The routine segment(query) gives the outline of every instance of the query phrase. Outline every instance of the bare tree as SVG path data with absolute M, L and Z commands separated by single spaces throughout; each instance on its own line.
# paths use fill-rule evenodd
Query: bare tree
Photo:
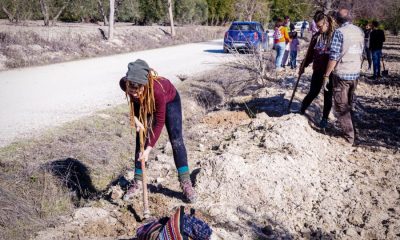
M 110 11 L 109 20 L 109 29 L 108 40 L 111 40 L 113 38 L 114 26 L 114 12 L 115 8 L 114 6 L 115 4 L 115 0 L 110 0 L 110 9 L 109 13 Z
M 43 16 L 44 24 L 45 26 L 49 26 L 50 24 L 50 18 L 52 15 L 52 24 L 53 24 L 57 21 L 59 17 L 71 1 L 71 0 L 64 0 L 61 6 L 57 12 L 55 9 L 51 9 L 56 13 L 53 15 L 48 3 L 46 0 L 40 0 L 41 12 Z
M 168 0 L 168 8 L 170 21 L 171 31 L 171 35 L 173 38 L 176 34 L 175 33 L 174 22 L 173 18 L 172 5 L 172 0 Z
M 72 0 L 67 0 L 69 1 L 65 1 L 64 3 L 56 14 L 52 19 L 52 24 L 54 25 L 56 21 L 57 21 L 59 17 L 71 1 Z
M 98 8 L 100 14 L 103 18 L 104 26 L 108 25 L 108 19 L 103 5 L 102 0 L 97 0 Z
M 314 2 L 317 8 L 321 9 L 326 13 L 327 13 L 333 10 L 338 6 L 341 1 L 342 0 L 314 0 Z
M 269 15 L 269 5 L 268 1 L 262 0 L 240 0 L 235 2 L 235 8 L 237 15 L 238 19 L 244 19 L 242 20 L 252 21 L 255 15 L 260 15 L 263 19 L 265 15 Z
M 3 11 L 7 16 L 7 17 L 11 23 L 12 22 L 15 20 L 15 14 L 11 13 L 6 7 L 3 3 L 1 7 Z
M 50 17 L 48 5 L 47 6 L 46 0 L 40 0 L 41 12 L 43 16 L 44 24 L 45 26 L 49 26 L 49 24 L 50 20 L 49 22 Z

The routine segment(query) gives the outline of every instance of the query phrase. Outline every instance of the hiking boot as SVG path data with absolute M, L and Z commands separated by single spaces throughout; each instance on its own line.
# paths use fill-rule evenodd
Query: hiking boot
M 194 189 L 190 180 L 188 179 L 189 180 L 185 180 L 181 181 L 180 185 L 182 189 L 183 193 L 185 197 L 188 202 L 193 203 L 196 201 L 196 194 Z
M 131 200 L 141 192 L 142 188 L 142 181 L 141 181 L 134 179 L 130 184 L 130 185 L 128 189 L 123 198 L 124 201 L 129 201 Z
M 320 124 L 320 128 L 324 129 L 327 128 L 328 122 L 329 121 L 325 118 L 321 118 L 323 119 L 321 120 L 319 126 Z

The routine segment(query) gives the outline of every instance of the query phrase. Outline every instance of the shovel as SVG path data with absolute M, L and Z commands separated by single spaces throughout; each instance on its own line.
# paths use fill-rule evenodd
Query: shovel
M 144 210 L 143 217 L 145 219 L 149 219 L 150 217 L 150 213 L 148 201 L 147 181 L 147 175 L 145 167 L 145 159 L 143 158 L 140 159 L 141 163 L 142 175 L 143 197 L 143 206 Z M 140 136 L 140 149 L 142 154 L 144 151 L 144 131 L 145 130 L 141 129 L 139 134 Z
M 297 89 L 299 81 L 301 77 L 301 74 L 299 74 L 298 78 L 293 91 L 291 98 L 289 102 L 288 108 L 288 112 L 290 112 L 291 108 L 291 106 L 293 99 L 295 95 L 295 93 Z
M 385 65 L 383 55 L 382 58 L 383 71 L 381 72 L 382 76 L 386 77 L 387 76 L 389 75 L 388 70 L 385 69 Z

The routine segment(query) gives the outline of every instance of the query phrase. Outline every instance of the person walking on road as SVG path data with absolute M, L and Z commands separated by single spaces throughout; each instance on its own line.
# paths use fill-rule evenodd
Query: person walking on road
M 340 26 L 334 33 L 330 48 L 330 53 L 328 65 L 324 75 L 324 85 L 328 84 L 330 75 L 333 71 L 333 86 L 335 110 L 342 130 L 344 139 L 350 144 L 354 144 L 355 134 L 352 118 L 352 108 L 354 95 L 360 74 L 361 68 L 361 63 L 364 46 L 364 32 L 359 28 L 351 23 L 351 9 L 349 5 L 345 4 L 340 6 L 339 10 L 336 15 L 336 21 Z
M 323 85 L 323 78 L 328 64 L 330 51 L 330 45 L 332 41 L 333 35 L 337 25 L 333 17 L 327 15 L 322 11 L 317 11 L 315 14 L 313 19 L 316 23 L 317 28 L 319 31 L 313 35 L 304 60 L 299 70 L 299 75 L 303 74 L 306 67 L 312 63 L 313 63 L 313 73 L 311 79 L 310 91 L 303 100 L 300 112 L 304 114 L 306 110 L 318 95 Z M 326 128 L 328 123 L 328 119 L 332 106 L 332 97 L 333 93 L 332 88 L 332 74 L 330 74 L 328 83 L 324 92 L 324 98 L 323 115 L 320 124 L 320 128 Z
M 175 164 L 178 172 L 178 176 L 183 193 L 186 198 L 189 202 L 194 202 L 196 198 L 196 194 L 191 183 L 187 158 L 187 154 L 182 135 L 182 112 L 180 96 L 173 84 L 167 79 L 156 75 L 158 74 L 144 61 L 139 59 L 128 64 L 128 70 L 125 77 L 122 78 L 119 83 L 120 87 L 126 94 L 130 108 L 130 124 L 133 129 L 144 131 L 144 139 L 136 132 L 135 167 L 135 175 L 123 200 L 130 200 L 139 193 L 142 187 L 142 176 L 141 159 L 147 160 L 161 133 L 163 127 L 165 124 L 172 147 Z M 141 144 L 144 144 L 144 151 L 141 153 Z
M 369 48 L 371 52 L 373 65 L 373 79 L 376 79 L 381 77 L 381 72 L 380 65 L 381 61 L 383 44 L 385 41 L 385 36 L 384 31 L 378 28 L 379 26 L 379 22 L 377 21 L 373 21 L 372 24 L 372 30 L 370 34 L 369 44 Z

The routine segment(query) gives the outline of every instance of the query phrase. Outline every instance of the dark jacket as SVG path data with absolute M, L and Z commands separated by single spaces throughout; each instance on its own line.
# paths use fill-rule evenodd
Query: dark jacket
M 378 50 L 382 50 L 383 44 L 384 41 L 385 43 L 385 35 L 383 31 L 384 30 L 377 29 L 373 29 L 370 34 L 369 47 L 371 51 Z
M 314 34 L 310 42 L 304 61 L 304 68 L 305 68 L 312 63 L 313 63 L 313 70 L 316 71 L 325 71 L 329 60 L 329 46 L 325 46 L 318 44 L 318 39 L 320 35 L 319 31 L 318 33 Z

